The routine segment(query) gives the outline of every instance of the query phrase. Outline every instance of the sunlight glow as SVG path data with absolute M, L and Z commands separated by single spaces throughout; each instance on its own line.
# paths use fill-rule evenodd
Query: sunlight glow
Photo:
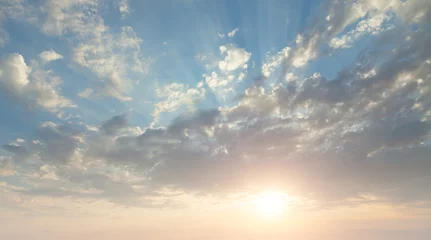
M 278 191 L 265 191 L 257 197 L 256 202 L 256 208 L 262 216 L 267 217 L 273 217 L 278 216 L 284 212 L 286 210 L 288 202 L 287 201 L 287 196 L 285 193 Z

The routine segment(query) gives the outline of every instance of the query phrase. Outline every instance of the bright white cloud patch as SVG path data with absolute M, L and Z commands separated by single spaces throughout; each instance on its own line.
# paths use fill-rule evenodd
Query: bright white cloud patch
M 247 52 L 245 49 L 236 47 L 237 46 L 232 45 L 229 45 L 225 46 L 220 46 L 220 51 L 223 55 L 225 60 L 219 61 L 218 65 L 220 70 L 226 72 L 232 71 L 237 69 L 240 68 L 247 68 L 247 64 L 246 64 L 249 60 L 251 56 L 251 53 Z
M 389 15 L 382 13 L 371 17 L 365 20 L 360 21 L 357 25 L 355 29 L 345 34 L 340 37 L 336 37 L 330 40 L 330 46 L 333 48 L 347 48 L 351 47 L 355 40 L 367 33 L 373 35 L 377 35 L 384 31 L 385 31 L 391 28 L 390 26 L 382 26 L 385 22 L 391 19 Z
M 20 102 L 30 105 L 38 105 L 50 111 L 57 111 L 61 108 L 66 107 L 72 107 L 74 106 L 71 101 L 60 95 L 58 90 L 58 86 L 61 82 L 59 78 L 51 74 L 51 72 L 40 69 L 37 64 L 31 67 L 27 66 L 22 55 L 15 53 L 7 56 L 0 60 L 0 80 L 4 87 L 5 93 L 15 98 Z
M 3 58 L 0 64 L 0 69 L 1 79 L 4 84 L 12 91 L 19 92 L 26 86 L 27 86 L 29 82 L 28 77 L 28 73 L 32 70 L 27 65 L 24 60 L 23 56 L 19 54 L 12 54 Z
M 155 108 L 153 113 L 153 117 L 157 120 L 160 114 L 164 112 L 172 112 L 178 110 L 181 106 L 185 106 L 189 109 L 193 109 L 195 103 L 200 100 L 203 100 L 205 96 L 205 89 L 200 87 L 194 88 L 188 88 L 182 84 L 177 83 L 173 83 L 155 91 L 159 98 L 165 98 L 165 100 L 159 102 L 154 105 Z
M 46 63 L 52 61 L 58 60 L 63 58 L 64 57 L 60 54 L 51 49 L 51 50 L 41 52 L 39 55 L 39 56 L 45 64 Z
M 229 84 L 229 82 L 233 80 L 233 79 L 234 78 L 229 76 L 225 78 L 223 77 L 219 77 L 217 73 L 216 72 L 212 72 L 210 76 L 205 75 L 205 81 L 208 85 L 210 88 L 214 88 L 221 87 L 225 86 Z
M 274 56 L 271 57 L 268 61 L 268 62 L 263 64 L 262 67 L 262 72 L 265 77 L 269 77 L 272 72 L 277 68 L 288 58 L 290 50 L 292 50 L 288 47 L 285 48 Z

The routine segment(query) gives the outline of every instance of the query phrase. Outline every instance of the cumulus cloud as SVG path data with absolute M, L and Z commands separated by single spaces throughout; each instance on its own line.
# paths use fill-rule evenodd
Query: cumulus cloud
M 210 76 L 205 76 L 205 81 L 208 85 L 211 88 L 215 88 L 220 86 L 224 86 L 228 84 L 229 83 L 229 79 L 223 79 L 219 78 L 218 74 L 216 72 L 212 72 Z
M 224 59 L 218 63 L 219 69 L 222 71 L 227 72 L 235 70 L 239 68 L 247 68 L 247 64 L 246 64 L 249 60 L 251 56 L 251 53 L 247 52 L 245 49 L 239 48 L 233 45 L 228 45 L 226 46 L 222 45 L 224 46 L 220 46 L 220 52 L 224 55 Z
M 58 87 L 61 82 L 59 78 L 53 75 L 50 71 L 46 71 L 40 68 L 36 63 L 32 66 L 27 66 L 23 56 L 17 53 L 13 53 L 3 57 L 0 61 L 0 80 L 4 93 L 27 105 L 31 106 L 34 105 L 42 107 L 52 112 L 56 112 L 61 108 L 74 106 L 71 101 L 60 95 Z
M 46 63 L 52 61 L 58 60 L 63 58 L 64 57 L 60 54 L 51 49 L 51 50 L 44 51 L 39 54 L 39 56 L 45 64 Z
M 210 89 L 215 96 L 221 101 L 225 102 L 229 97 L 232 97 L 236 94 L 235 89 L 239 82 L 243 81 L 246 76 L 248 66 L 247 63 L 252 55 L 244 49 L 240 48 L 234 45 L 223 45 L 218 48 L 222 54 L 221 59 L 217 60 L 211 64 L 206 65 L 208 70 L 212 70 L 203 75 L 203 80 Z M 218 64 L 218 69 L 212 68 L 213 65 L 217 66 Z

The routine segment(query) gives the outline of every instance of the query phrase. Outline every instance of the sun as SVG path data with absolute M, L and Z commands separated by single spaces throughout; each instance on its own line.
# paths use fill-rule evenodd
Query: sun
M 281 215 L 285 210 L 287 206 L 286 195 L 285 193 L 278 191 L 265 191 L 258 196 L 256 200 L 256 207 L 258 211 L 262 216 L 267 217 L 273 217 Z

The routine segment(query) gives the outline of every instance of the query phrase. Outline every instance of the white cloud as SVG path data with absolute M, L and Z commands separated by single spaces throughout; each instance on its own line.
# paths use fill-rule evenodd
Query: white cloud
M 228 37 L 232 38 L 233 37 L 234 37 L 236 33 L 241 29 L 238 28 L 233 29 L 231 32 L 228 33 Z
M 120 32 L 115 32 L 105 24 L 101 15 L 99 12 L 102 6 L 100 1 L 96 0 L 47 0 L 43 8 L 45 18 L 41 20 L 33 16 L 37 20 L 30 20 L 41 26 L 41 31 L 48 35 L 67 36 L 68 40 L 73 45 L 72 56 L 72 60 L 79 65 L 90 69 L 100 81 L 104 82 L 103 86 L 98 91 L 100 95 L 117 98 L 122 101 L 128 101 L 132 99 L 127 94 L 132 88 L 133 83 L 129 76 L 130 72 L 144 73 L 147 71 L 146 64 L 149 62 L 143 62 L 141 55 L 140 48 L 141 39 L 136 34 L 132 28 L 128 26 L 123 26 Z M 127 1 L 120 0 L 118 3 L 119 9 L 123 16 L 131 11 Z M 34 10 L 36 16 L 40 15 Z M 14 14 L 20 16 L 24 14 Z
M 132 99 L 126 93 L 132 89 L 132 83 L 128 76 L 129 71 L 144 73 L 145 69 L 144 63 L 140 60 L 140 45 L 142 41 L 136 34 L 131 27 L 124 26 L 120 34 L 113 34 L 104 31 L 93 35 L 86 41 L 81 43 L 74 49 L 73 56 L 73 60 L 80 65 L 91 69 L 104 83 L 104 87 L 100 90 L 102 95 L 113 97 L 123 101 L 128 101 Z
M 320 43 L 320 36 L 317 35 L 310 37 L 306 43 L 302 42 L 301 37 L 302 36 L 298 35 L 299 46 L 297 46 L 294 50 L 292 60 L 292 65 L 297 68 L 299 68 L 305 66 L 308 62 L 309 61 L 315 59 L 318 55 L 318 48 L 317 48 Z
M 9 94 L 18 100 L 26 104 L 31 105 L 35 104 L 52 112 L 56 112 L 61 108 L 74 106 L 71 101 L 65 98 L 59 94 L 58 86 L 61 82 L 59 78 L 51 74 L 51 71 L 47 71 L 40 69 L 36 63 L 31 67 L 27 66 L 22 55 L 15 53 L 13 53 L 0 60 L 0 80 L 4 86 L 6 93 Z
M 271 57 L 267 62 L 262 65 L 262 73 L 265 77 L 269 77 L 272 72 L 282 64 L 282 62 L 288 58 L 291 48 L 287 47 L 283 49 L 274 56 Z
M 99 23 L 102 21 L 99 17 L 92 14 L 97 10 L 98 4 L 98 0 L 47 0 L 43 9 L 46 13 L 46 18 L 42 26 L 42 31 L 50 35 L 62 35 L 69 32 L 72 33 L 78 33 L 83 35 L 87 35 L 92 32 L 101 30 L 101 26 Z
M 22 55 L 16 53 L 5 56 L 1 61 L 0 64 L 0 78 L 3 83 L 11 91 L 18 93 L 22 92 L 29 82 L 28 75 L 31 70 L 31 68 L 27 66 Z
M 383 26 L 385 22 L 389 21 L 392 18 L 387 14 L 381 13 L 376 15 L 372 16 L 367 19 L 360 21 L 357 25 L 355 29 L 350 31 L 344 35 L 340 37 L 336 37 L 331 39 L 329 43 L 330 46 L 335 49 L 340 48 L 347 48 L 351 47 L 355 40 L 356 40 L 367 33 L 369 34 L 376 35 L 391 28 L 391 26 Z
M 231 31 L 227 33 L 227 35 L 229 38 L 230 38 L 234 37 L 236 33 L 241 29 L 238 28 L 236 28 Z M 226 36 L 226 34 L 220 33 L 219 33 L 216 35 L 220 38 L 224 38 Z
M 228 72 L 233 71 L 239 68 L 247 68 L 247 64 L 246 64 L 249 60 L 251 56 L 251 53 L 247 52 L 245 49 L 241 48 L 237 48 L 236 46 L 232 45 L 229 45 L 225 46 L 220 46 L 220 50 L 223 55 L 225 56 L 224 60 L 220 61 L 219 61 L 218 65 L 220 70 L 224 72 Z
M 249 53 L 245 50 L 237 47 L 233 45 L 223 45 L 219 47 L 222 57 L 222 59 L 218 58 L 210 58 L 205 55 L 205 60 L 212 63 L 206 64 L 207 71 L 209 69 L 208 73 L 203 74 L 203 80 L 206 84 L 211 90 L 213 94 L 217 97 L 219 101 L 226 101 L 228 96 L 235 94 L 235 89 L 236 85 L 244 79 L 246 75 L 247 63 L 251 57 L 251 53 Z
M 129 15 L 131 10 L 130 9 L 129 3 L 128 0 L 120 0 L 119 3 L 119 10 L 121 14 L 121 16 L 123 19 Z
M 213 71 L 208 77 L 208 75 L 204 75 L 205 81 L 210 88 L 213 89 L 217 88 L 218 87 L 222 87 L 228 85 L 230 81 L 228 78 L 225 78 L 219 77 L 217 73 Z
M 295 74 L 289 72 L 289 73 L 286 74 L 285 80 L 288 82 L 290 82 L 295 81 L 299 79 Z
M 194 88 L 188 88 L 182 84 L 177 83 L 173 83 L 156 90 L 156 93 L 159 98 L 164 98 L 166 99 L 154 105 L 153 117 L 157 123 L 160 113 L 167 112 L 172 112 L 178 110 L 181 106 L 185 106 L 190 109 L 192 109 L 197 101 L 204 99 L 205 95 L 205 89 L 200 87 Z
M 60 54 L 51 49 L 51 50 L 44 51 L 39 54 L 39 56 L 45 64 L 46 63 L 52 61 L 58 60 L 63 58 L 64 57 Z
M 350 40 L 348 36 L 343 39 L 338 39 L 334 37 L 341 33 L 349 26 L 370 13 L 374 16 L 384 12 L 388 9 L 392 8 L 391 0 L 386 1 L 363 0 L 365 1 L 343 2 L 328 2 L 323 8 L 328 11 L 324 14 L 318 14 L 303 31 L 297 34 L 296 45 L 292 50 L 292 57 L 287 66 L 291 65 L 296 68 L 304 67 L 309 61 L 317 58 L 320 54 L 320 48 L 323 43 L 326 43 L 334 39 L 331 44 L 335 47 L 340 47 L 348 43 Z M 379 19 L 373 19 L 370 23 L 372 25 L 377 23 Z M 369 23 L 364 22 L 363 23 L 364 25 Z M 325 52 L 326 55 L 331 52 Z

